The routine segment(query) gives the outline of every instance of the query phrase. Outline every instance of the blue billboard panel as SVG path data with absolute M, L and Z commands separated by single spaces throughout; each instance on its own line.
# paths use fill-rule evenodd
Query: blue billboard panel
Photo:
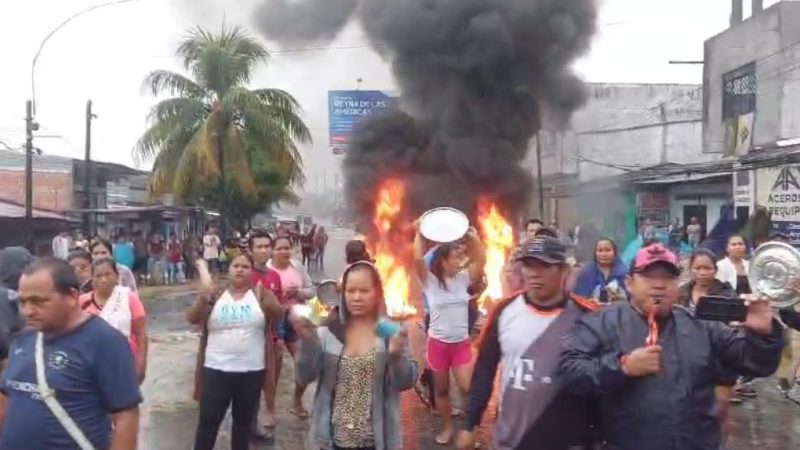
M 354 129 L 360 121 L 366 118 L 380 114 L 391 107 L 394 100 L 393 96 L 383 91 L 357 91 L 329 91 L 329 126 L 330 146 L 334 148 L 334 153 L 343 153 L 349 145 Z

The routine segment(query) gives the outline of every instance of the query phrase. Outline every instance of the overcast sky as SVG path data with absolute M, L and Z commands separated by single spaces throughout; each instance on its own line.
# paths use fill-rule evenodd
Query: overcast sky
M 35 144 L 48 153 L 83 158 L 85 101 L 91 97 L 98 119 L 94 122 L 93 145 L 95 159 L 133 165 L 131 149 L 146 125 L 146 115 L 156 100 L 141 90 L 142 81 L 148 72 L 157 69 L 181 70 L 173 51 L 188 26 L 219 27 L 223 20 L 229 25 L 241 25 L 255 32 L 250 13 L 257 0 L 140 0 L 95 11 L 79 18 L 58 32 L 44 48 L 36 69 L 37 120 L 42 126 Z M 590 53 L 575 65 L 588 82 L 701 83 L 702 66 L 668 66 L 669 59 L 702 60 L 704 40 L 727 28 L 731 0 L 601 0 L 600 28 Z M 269 65 L 258 73 L 252 86 L 285 88 L 299 99 L 305 110 L 305 118 L 314 135 L 315 146 L 304 150 L 309 190 L 320 190 L 325 182 L 332 187 L 338 158 L 331 155 L 327 143 L 327 90 L 357 88 L 357 78 L 363 78 L 362 89 L 392 90 L 393 84 L 388 65 L 367 48 L 358 47 L 366 42 L 357 26 L 349 26 L 333 43 L 319 45 L 305 51 L 282 51 L 271 46 L 275 52 Z M 24 106 L 31 93 L 31 61 L 42 39 L 53 27 L 77 11 L 108 0 L 4 0 L 0 2 L 0 40 L 2 44 L 2 82 L 0 86 L 0 142 L 17 148 L 24 142 Z M 745 1 L 745 15 L 749 15 L 749 1 Z M 778 2 L 765 0 L 766 6 Z

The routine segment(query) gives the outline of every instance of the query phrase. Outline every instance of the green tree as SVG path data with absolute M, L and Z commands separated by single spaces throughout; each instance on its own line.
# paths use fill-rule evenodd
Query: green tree
M 217 34 L 199 27 L 190 30 L 176 51 L 190 77 L 175 72 L 160 70 L 149 73 L 144 86 L 155 95 L 170 96 L 154 106 L 149 116 L 149 127 L 137 143 L 134 153 L 138 160 L 155 160 L 149 188 L 153 196 L 172 193 L 178 201 L 197 201 L 203 198 L 220 199 L 217 205 L 223 214 L 229 211 L 233 200 L 247 199 L 249 203 L 265 206 L 270 202 L 293 199 L 295 188 L 304 182 L 301 156 L 295 143 L 311 142 L 310 133 L 300 116 L 301 108 L 295 98 L 285 91 L 277 89 L 247 89 L 256 68 L 269 60 L 269 54 L 266 48 L 238 27 L 230 29 L 223 26 Z M 270 175 L 268 194 L 261 186 L 268 171 Z M 251 167 L 257 161 L 263 173 L 257 175 Z
M 218 189 L 211 187 L 199 193 L 198 197 L 203 199 L 204 204 L 222 211 L 224 203 L 228 205 L 226 210 L 232 226 L 241 229 L 245 228 L 252 217 L 263 211 L 270 205 L 280 202 L 295 204 L 299 203 L 299 198 L 289 184 L 282 168 L 267 156 L 266 152 L 251 152 L 250 168 L 256 185 L 256 195 L 248 195 L 241 190 L 233 177 L 226 177 L 226 188 L 225 195 Z

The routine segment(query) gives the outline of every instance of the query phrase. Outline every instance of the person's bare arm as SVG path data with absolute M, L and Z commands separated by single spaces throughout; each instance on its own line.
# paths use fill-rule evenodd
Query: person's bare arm
M 138 351 L 136 356 L 136 370 L 140 383 L 144 381 L 147 365 L 148 341 L 146 329 L 146 317 L 140 317 L 132 321 L 131 329 L 136 345 Z
M 202 325 L 205 319 L 210 313 L 212 307 L 213 297 L 207 293 L 199 294 L 197 301 L 187 309 L 185 315 L 187 320 L 191 325 L 195 325 L 197 326 Z
M 7 406 L 8 400 L 7 402 L 7 397 L 1 393 L 0 394 L 0 435 L 2 435 L 2 431 L 4 423 L 4 419 L 6 414 Z
M 203 289 L 199 295 L 197 301 L 185 311 L 186 317 L 188 322 L 193 325 L 202 325 L 206 318 L 210 313 L 214 303 L 217 298 L 217 290 L 215 286 L 213 278 L 210 273 L 206 261 L 202 259 L 198 258 L 195 263 L 201 285 Z
M 428 275 L 428 268 L 426 267 L 424 259 L 425 255 L 424 239 L 419 230 L 419 222 L 415 223 L 416 233 L 414 241 L 414 264 L 415 268 L 414 272 L 421 285 L 424 285 Z
M 256 294 L 259 301 L 262 305 L 263 310 L 266 312 L 269 319 L 274 322 L 280 321 L 286 317 L 287 309 L 285 306 L 281 305 L 276 296 L 269 290 L 264 288 L 262 284 L 259 282 L 256 287 Z
M 136 450 L 137 446 L 137 439 L 139 427 L 139 408 L 137 406 L 112 414 L 113 426 L 113 432 L 111 450 Z
M 474 228 L 471 228 L 467 235 L 470 254 L 470 263 L 468 269 L 471 282 L 478 280 L 482 275 L 486 261 L 486 253 L 485 248 L 477 232 Z

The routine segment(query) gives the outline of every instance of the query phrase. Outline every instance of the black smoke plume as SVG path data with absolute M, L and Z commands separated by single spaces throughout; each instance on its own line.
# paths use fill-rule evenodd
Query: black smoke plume
M 350 2 L 323 0 L 293 1 L 265 1 L 262 20 L 290 27 L 300 12 L 314 10 L 314 25 L 295 34 L 267 32 L 266 36 L 284 42 L 297 38 L 315 39 L 336 36 L 346 14 L 355 13 L 374 48 L 390 61 L 401 96 L 401 109 L 361 123 L 344 162 L 347 195 L 364 223 L 372 216 L 375 194 L 382 180 L 395 175 L 408 181 L 407 214 L 413 216 L 435 206 L 453 206 L 472 213 L 479 198 L 487 197 L 500 203 L 509 213 L 521 213 L 533 190 L 532 175 L 519 166 L 528 151 L 528 143 L 540 128 L 540 112 L 543 105 L 557 117 L 566 118 L 585 101 L 584 85 L 569 68 L 576 57 L 588 49 L 595 28 L 596 8 L 595 0 L 363 0 L 353 9 Z M 311 16 L 293 25 L 308 26 Z
M 358 0 L 264 0 L 257 9 L 257 24 L 261 32 L 269 39 L 280 42 L 305 43 L 330 40 L 334 38 L 347 22 L 358 4 Z

